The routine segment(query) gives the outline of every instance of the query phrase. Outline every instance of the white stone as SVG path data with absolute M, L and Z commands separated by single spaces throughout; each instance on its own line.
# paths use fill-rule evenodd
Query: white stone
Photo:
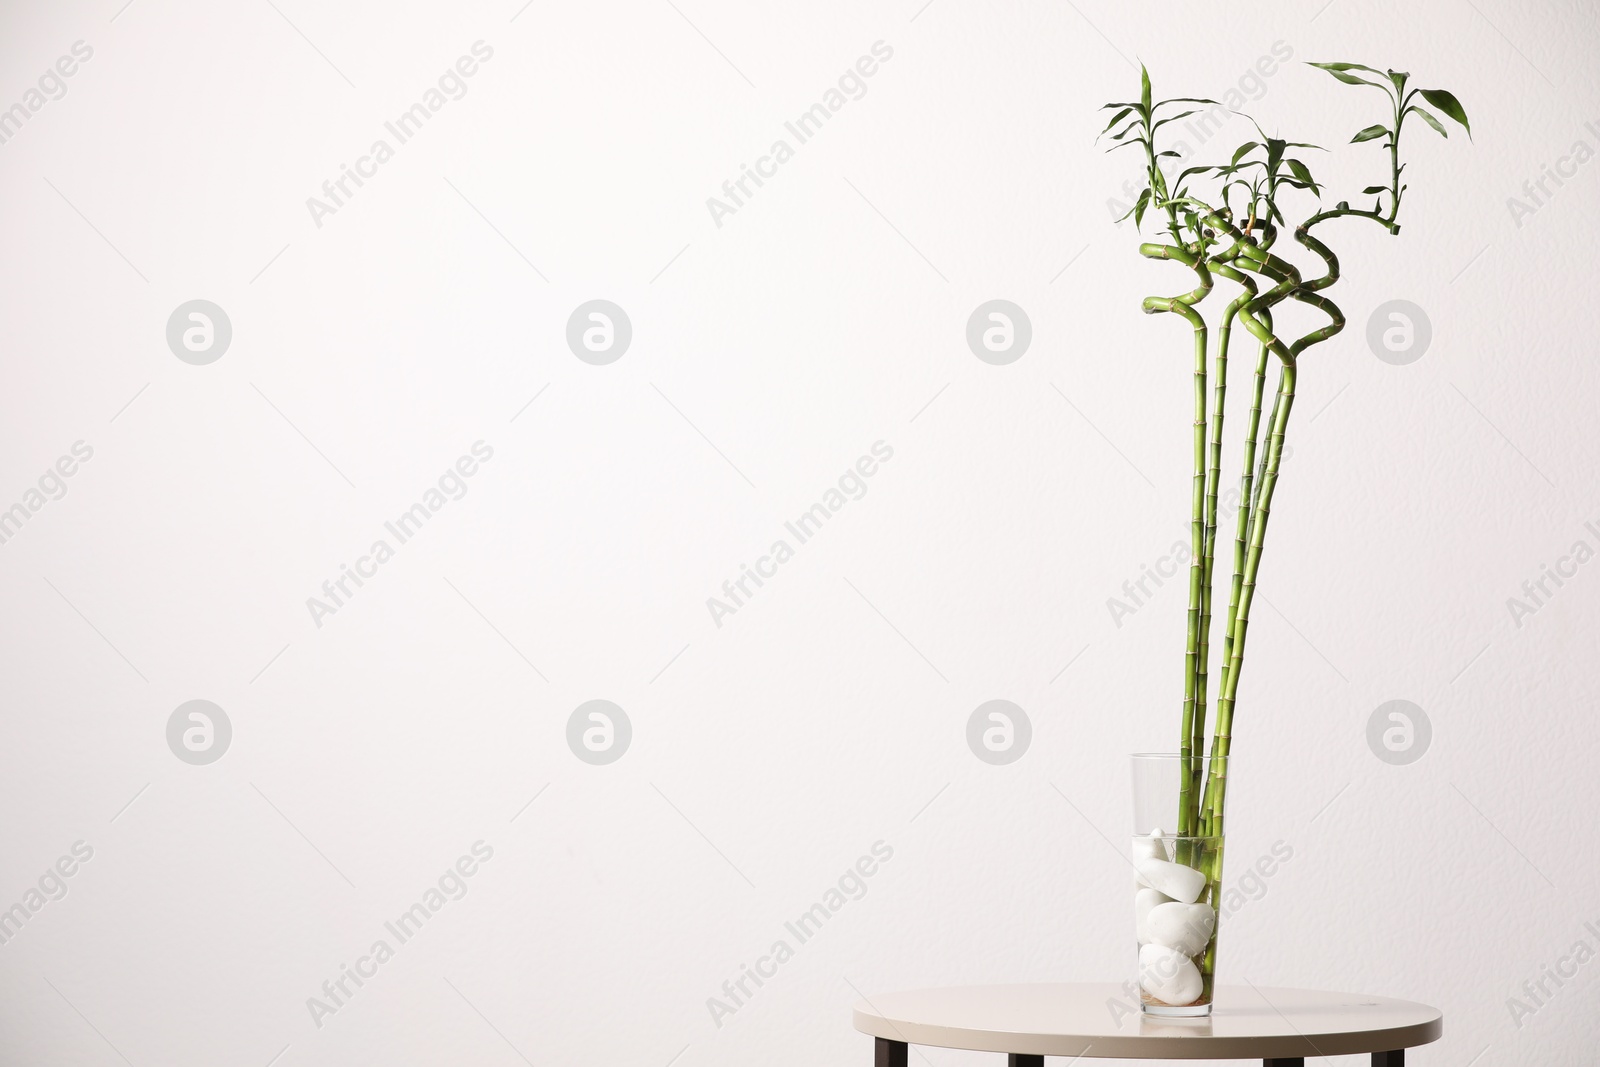
M 1148 859 L 1171 860 L 1171 854 L 1161 828 L 1157 828 L 1149 835 L 1134 838 L 1132 856 L 1135 863 Z
M 1196 901 L 1206 886 L 1206 876 L 1196 869 L 1162 859 L 1145 859 L 1136 862 L 1136 870 L 1143 884 L 1161 892 L 1177 901 L 1190 904 Z
M 1161 828 L 1155 828 L 1150 835 L 1135 837 L 1132 846 L 1132 859 L 1135 866 L 1148 859 L 1170 860 L 1171 856 Z M 1136 873 L 1135 888 L 1148 888 L 1149 884 L 1142 875 Z
M 1182 1006 L 1191 1004 L 1200 997 L 1203 990 L 1203 981 L 1198 969 L 1186 955 L 1164 946 L 1152 944 L 1141 948 L 1139 954 L 1140 986 L 1144 993 L 1168 1006 Z
M 1135 908 L 1137 939 L 1140 946 L 1150 943 L 1153 939 L 1148 929 L 1148 916 L 1154 908 L 1164 904 L 1173 903 L 1171 898 L 1152 888 L 1142 888 L 1136 893 Z
M 1207 904 L 1171 902 L 1157 904 L 1148 911 L 1139 927 L 1141 944 L 1152 943 L 1169 948 L 1192 958 L 1204 950 L 1215 928 L 1216 914 Z

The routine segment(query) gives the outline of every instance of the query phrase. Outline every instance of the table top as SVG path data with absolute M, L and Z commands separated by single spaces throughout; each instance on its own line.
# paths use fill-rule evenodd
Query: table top
M 875 995 L 854 1007 L 854 1028 L 874 1036 L 913 1044 L 994 1052 L 1093 1058 L 1256 1059 L 1344 1055 L 1398 1050 L 1435 1041 L 1442 1035 L 1442 1014 L 1437 1009 L 1417 1003 L 1381 997 L 1292 989 L 1222 986 L 1217 992 L 1211 1017 L 1194 1019 L 1150 1017 L 1140 1011 L 1136 992 L 1109 984 L 1002 985 L 938 988 Z

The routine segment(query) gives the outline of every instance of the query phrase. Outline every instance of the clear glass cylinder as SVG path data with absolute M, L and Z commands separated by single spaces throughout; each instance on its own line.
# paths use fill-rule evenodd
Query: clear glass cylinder
M 1223 836 L 1208 831 L 1216 826 L 1201 815 L 1205 779 L 1201 762 L 1170 753 L 1142 753 L 1133 755 L 1134 832 L 1130 858 L 1135 870 L 1135 917 L 1138 958 L 1137 979 L 1143 1011 L 1157 1016 L 1204 1016 L 1210 1014 L 1214 982 L 1223 851 Z
M 1159 832 L 1170 836 L 1180 831 L 1180 805 L 1202 793 L 1205 785 L 1202 761 L 1195 759 L 1187 761 L 1188 774 L 1184 757 L 1176 753 L 1134 753 L 1131 758 L 1134 824 L 1132 830 L 1134 834 L 1146 835 Z M 1193 807 L 1198 808 L 1198 801 L 1193 801 Z

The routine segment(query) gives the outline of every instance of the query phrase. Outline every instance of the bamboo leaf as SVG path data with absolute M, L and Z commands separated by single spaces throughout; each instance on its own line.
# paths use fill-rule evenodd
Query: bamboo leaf
M 1376 69 L 1365 65 L 1356 63 L 1334 62 L 1319 63 L 1311 61 L 1310 65 L 1332 72 L 1337 71 L 1341 72 L 1355 69 L 1369 72 L 1373 74 L 1383 73 Z
M 1410 75 L 1405 72 L 1398 72 L 1390 70 L 1386 72 L 1389 79 L 1399 94 L 1403 94 L 1405 90 L 1405 84 Z
M 1259 142 L 1249 141 L 1237 148 L 1232 156 L 1231 165 L 1237 165 L 1242 157 L 1255 148 L 1259 147 Z
M 1329 71 L 1329 73 L 1341 82 L 1353 85 L 1365 85 L 1373 87 L 1384 88 L 1378 84 L 1341 71 Z
M 1306 187 L 1320 194 L 1320 189 L 1306 166 L 1297 159 L 1290 158 L 1284 161 L 1291 173 Z
M 1425 100 L 1445 115 L 1463 126 L 1471 137 L 1470 125 L 1464 109 L 1457 98 L 1450 92 L 1440 89 L 1426 89 L 1421 91 Z
M 1152 126 L 1152 130 L 1159 128 L 1166 124 L 1189 116 L 1198 113 L 1195 109 L 1191 109 L 1163 119 L 1157 122 Z
M 1124 106 L 1106 125 L 1102 131 L 1102 136 L 1114 126 L 1133 111 L 1132 106 Z
M 1374 194 L 1387 192 L 1389 187 L 1380 185 L 1372 185 L 1362 190 L 1363 194 Z
M 1142 225 L 1142 217 L 1150 201 L 1151 195 L 1151 190 L 1147 187 L 1141 194 L 1134 208 L 1134 215 L 1136 224 L 1136 228 Z
M 1415 113 L 1425 120 L 1432 128 L 1442 136 L 1448 137 L 1447 131 L 1437 118 L 1427 111 L 1414 105 L 1406 109 L 1405 114 Z
M 1310 65 L 1324 70 L 1341 82 L 1354 85 L 1365 85 L 1379 88 L 1388 93 L 1388 88 L 1377 82 L 1370 81 L 1349 73 L 1350 69 L 1366 71 L 1376 75 L 1382 76 L 1383 72 L 1361 64 L 1345 63 L 1311 63 Z
M 1114 221 L 1118 223 L 1125 220 L 1130 216 L 1137 215 L 1142 216 L 1142 210 L 1141 205 L 1148 203 L 1150 191 L 1147 187 L 1136 200 L 1135 205 Z
M 1152 97 L 1151 84 L 1147 68 L 1141 63 L 1141 103 L 1144 114 L 1149 115 L 1151 108 L 1151 101 Z
M 1351 139 L 1351 143 L 1358 143 L 1368 141 L 1387 134 L 1389 129 L 1381 124 L 1375 124 L 1361 130 Z

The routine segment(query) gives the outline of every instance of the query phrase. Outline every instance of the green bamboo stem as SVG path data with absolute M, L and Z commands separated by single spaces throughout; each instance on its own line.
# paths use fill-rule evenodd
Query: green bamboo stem
M 1338 258 L 1321 242 L 1308 233 L 1309 222 L 1298 227 L 1295 233 L 1296 240 L 1324 260 L 1328 270 L 1324 276 L 1303 282 L 1293 295 L 1297 301 L 1313 306 L 1329 315 L 1329 323 L 1306 334 L 1291 344 L 1291 351 L 1297 358 L 1303 351 L 1336 335 L 1344 328 L 1346 320 L 1341 310 L 1330 300 L 1320 295 L 1319 291 L 1336 283 L 1340 278 Z
M 1230 592 L 1230 608 L 1224 631 L 1225 657 L 1209 764 L 1195 734 L 1197 713 L 1206 707 L 1205 695 L 1198 688 L 1201 671 L 1201 646 L 1209 653 L 1208 624 L 1206 575 L 1206 488 L 1203 482 L 1200 501 L 1201 589 L 1196 591 L 1192 568 L 1189 644 L 1186 648 L 1186 685 L 1182 728 L 1184 780 L 1180 788 L 1180 823 L 1198 834 L 1222 836 L 1232 724 L 1253 591 L 1283 449 L 1283 433 L 1293 399 L 1297 356 L 1306 348 L 1337 333 L 1345 322 L 1337 307 L 1314 291 L 1337 281 L 1337 259 L 1302 226 L 1296 232 L 1296 241 L 1320 255 L 1328 265 L 1328 276 L 1305 283 L 1292 265 L 1257 246 L 1222 214 L 1208 210 L 1205 222 L 1234 239 L 1233 247 L 1213 258 L 1212 270 L 1231 262 L 1278 282 L 1270 292 L 1248 298 L 1233 312 L 1266 351 L 1278 356 L 1282 367 L 1271 414 L 1266 454 L 1255 458 L 1259 465 L 1242 497 L 1241 527 L 1247 534 L 1241 567 L 1237 543 L 1235 555 L 1237 594 Z M 1288 346 L 1271 330 L 1271 308 L 1286 298 L 1323 308 L 1331 322 Z M 1154 258 L 1173 259 L 1203 270 L 1203 259 L 1173 246 L 1147 246 L 1140 251 Z M 1147 298 L 1145 311 L 1177 311 L 1180 298 Z M 1259 432 L 1260 395 L 1264 394 L 1264 365 L 1253 407 L 1252 452 Z M 1207 771 L 1203 793 L 1190 778 L 1197 762 Z M 1202 273 L 1203 285 L 1188 297 L 1192 304 L 1210 290 L 1209 275 Z M 1198 335 L 1206 326 L 1191 319 Z M 1211 554 L 1214 561 L 1214 528 L 1211 534 Z
M 1193 774 L 1197 746 L 1193 740 L 1199 660 L 1199 610 L 1201 598 L 1197 580 L 1204 575 L 1204 393 L 1197 395 L 1199 411 L 1195 449 L 1198 497 L 1192 510 L 1200 521 L 1192 526 L 1191 541 L 1199 568 L 1191 567 L 1191 590 L 1183 713 L 1181 724 L 1180 834 L 1199 833 L 1212 835 L 1217 802 L 1225 788 L 1225 778 L 1218 783 L 1218 741 L 1213 739 L 1209 773 L 1204 791 L 1198 790 L 1197 776 Z M 1292 293 L 1301 281 L 1294 266 L 1258 248 L 1225 216 L 1206 207 L 1206 221 L 1217 233 L 1233 237 L 1233 246 L 1214 259 L 1232 261 L 1249 270 L 1266 275 L 1279 283 L 1268 293 L 1254 297 L 1239 307 L 1236 314 L 1253 335 L 1290 367 L 1294 357 L 1259 316 Z M 1173 259 L 1198 270 L 1203 284 L 1188 296 L 1190 304 L 1205 296 L 1212 284 L 1203 260 L 1186 250 L 1158 244 L 1145 244 L 1140 251 L 1149 258 Z M 1196 330 L 1197 342 L 1197 379 L 1204 379 L 1204 320 L 1179 298 L 1146 298 L 1143 309 L 1148 313 L 1183 310 Z M 1229 661 L 1224 674 L 1223 695 L 1228 695 L 1227 681 L 1236 669 L 1240 647 L 1237 618 L 1229 618 L 1227 625 L 1231 637 Z M 1232 700 L 1219 699 L 1217 729 L 1231 731 Z M 1249 601 L 1242 581 L 1240 603 L 1247 615 Z M 1197 756 L 1203 765 L 1205 754 L 1202 746 Z
M 1319 308 L 1330 316 L 1330 322 L 1296 340 L 1289 348 L 1290 359 L 1283 366 L 1268 425 L 1272 428 L 1267 450 L 1257 474 L 1248 515 L 1241 517 L 1240 529 L 1249 529 L 1250 544 L 1238 585 L 1238 594 L 1230 607 L 1231 630 L 1227 643 L 1229 660 L 1218 705 L 1217 735 L 1213 742 L 1202 821 L 1206 834 L 1219 838 L 1214 875 L 1220 876 L 1227 778 L 1227 763 L 1231 748 L 1232 718 L 1242 660 L 1250 606 L 1282 453 L 1284 432 L 1293 400 L 1298 357 L 1310 347 L 1340 333 L 1346 321 L 1338 306 L 1316 292 L 1333 284 L 1340 278 L 1338 260 L 1325 245 L 1307 233 L 1309 222 L 1296 229 L 1295 239 L 1323 259 L 1328 269 L 1323 277 L 1302 282 L 1287 294 L 1296 300 Z M 1263 340 L 1263 354 L 1271 346 Z
M 1279 282 L 1274 289 L 1251 303 L 1250 308 L 1259 324 L 1266 329 L 1266 339 L 1256 330 L 1257 338 L 1262 338 L 1245 438 L 1245 453 L 1240 481 L 1240 513 L 1235 527 L 1234 572 L 1229 589 L 1229 610 L 1222 626 L 1222 686 L 1226 686 L 1233 660 L 1234 621 L 1245 574 L 1246 549 L 1250 543 L 1250 527 L 1261 484 L 1261 470 L 1256 470 L 1256 449 L 1261 421 L 1261 399 L 1266 391 L 1267 371 L 1267 355 L 1274 350 L 1272 328 L 1272 305 L 1286 298 L 1286 285 L 1299 276 L 1291 268 L 1271 256 L 1261 256 L 1277 239 L 1277 229 L 1268 222 L 1259 227 L 1259 241 L 1254 255 L 1245 260 L 1251 268 Z M 1274 418 L 1267 419 L 1267 426 L 1271 427 L 1277 412 L 1277 397 L 1274 397 Z M 1260 464 L 1266 464 L 1266 453 L 1262 453 Z
M 1198 801 L 1195 794 L 1195 762 L 1202 759 L 1205 752 L 1194 744 L 1194 737 L 1202 730 L 1205 696 L 1205 669 L 1200 655 L 1204 640 L 1201 623 L 1203 594 L 1205 525 L 1207 345 L 1206 331 L 1203 324 L 1195 331 L 1193 384 L 1195 413 L 1192 425 L 1193 469 L 1191 495 L 1191 559 L 1189 573 L 1186 648 L 1187 729 L 1180 723 L 1184 781 L 1180 788 L 1180 834 L 1193 833 Z
M 1268 449 L 1261 449 L 1258 456 L 1257 467 L 1253 489 L 1254 495 L 1251 504 L 1251 516 L 1253 524 L 1255 509 L 1259 505 L 1260 490 L 1264 480 L 1269 451 Z M 1279 395 L 1275 392 L 1272 406 L 1265 425 L 1270 429 L 1275 423 L 1281 402 Z
M 1238 584 L 1238 594 L 1231 604 L 1226 638 L 1227 658 L 1217 710 L 1216 731 L 1212 742 L 1205 795 L 1202 801 L 1201 824 L 1206 835 L 1221 838 L 1224 832 L 1228 758 L 1231 750 L 1232 724 L 1253 594 L 1282 455 L 1284 433 L 1294 398 L 1298 357 L 1307 349 L 1340 333 L 1346 321 L 1339 307 L 1318 292 L 1336 283 L 1340 275 L 1337 257 L 1308 231 L 1312 225 L 1335 217 L 1354 216 L 1374 218 L 1393 231 L 1393 213 L 1387 220 L 1370 213 L 1343 208 L 1317 214 L 1295 229 L 1295 240 L 1323 259 L 1328 271 L 1321 277 L 1304 281 L 1284 262 L 1259 250 L 1241 249 L 1241 255 L 1270 276 L 1283 276 L 1280 285 L 1251 304 L 1242 316 L 1260 341 L 1264 350 L 1272 350 L 1283 363 L 1269 423 L 1271 429 L 1267 451 L 1256 476 L 1248 516 L 1242 517 L 1241 527 L 1249 530 L 1249 542 Z M 1329 323 L 1302 336 L 1286 349 L 1260 316 L 1268 313 L 1273 299 L 1291 298 L 1328 313 Z M 1216 864 L 1219 874 L 1221 861 L 1219 848 Z M 1216 219 L 1213 225 L 1225 226 L 1225 220 Z
M 1180 804 L 1177 833 L 1181 836 L 1192 835 L 1198 815 L 1198 776 L 1195 771 L 1197 755 L 1193 743 L 1195 716 L 1202 697 L 1199 661 L 1201 590 L 1204 519 L 1206 420 L 1206 389 L 1208 333 L 1204 318 L 1191 306 L 1207 296 L 1214 284 L 1205 259 L 1189 250 L 1162 244 L 1143 244 L 1140 250 L 1145 257 L 1179 261 L 1196 272 L 1200 284 L 1193 292 L 1174 297 L 1149 297 L 1142 303 L 1145 313 L 1177 313 L 1193 327 L 1195 355 L 1195 416 L 1193 433 L 1194 471 L 1192 496 L 1191 555 L 1188 625 L 1185 665 L 1184 696 L 1180 728 Z
M 1246 304 L 1238 314 L 1248 330 L 1282 362 L 1263 476 L 1257 479 L 1250 535 L 1238 598 L 1227 622 L 1229 655 L 1221 685 L 1205 790 L 1201 802 L 1199 821 L 1205 836 L 1221 836 L 1223 828 L 1222 812 L 1225 800 L 1227 759 L 1231 743 L 1232 719 L 1257 565 L 1270 506 L 1270 492 L 1276 481 L 1277 464 L 1281 461 L 1282 431 L 1293 396 L 1295 357 L 1259 316 L 1296 291 L 1301 281 L 1298 271 L 1290 264 L 1253 245 L 1231 222 L 1213 211 L 1205 222 L 1235 238 L 1241 264 L 1279 281 L 1276 287 Z
M 1222 674 L 1224 681 L 1231 660 L 1232 620 L 1236 612 L 1254 501 L 1252 493 L 1255 460 L 1267 366 L 1270 348 L 1263 342 L 1259 347 L 1255 371 L 1251 405 L 1247 415 L 1240 489 L 1240 500 L 1236 524 L 1234 561 L 1227 612 L 1223 629 Z M 1257 234 L 1249 235 L 1264 252 L 1276 238 L 1276 231 L 1268 224 Z M 1235 272 L 1234 277 L 1248 288 L 1248 294 L 1241 295 L 1240 300 L 1250 301 L 1257 294 L 1257 287 L 1248 276 Z M 1226 351 L 1226 331 L 1231 328 L 1231 318 L 1241 309 L 1230 304 L 1219 343 L 1219 351 Z M 1270 330 L 1272 323 L 1270 310 L 1263 309 L 1257 314 Z M 1220 424 L 1222 416 L 1222 402 L 1219 397 L 1217 420 Z M 1230 251 L 1236 259 L 1240 250 L 1236 247 Z M 1211 574 L 1208 569 L 1207 586 L 1211 585 Z
M 1258 295 L 1258 287 L 1252 278 L 1219 259 L 1210 265 L 1213 272 L 1242 286 L 1245 290 L 1227 306 L 1219 327 L 1212 388 L 1213 404 L 1210 426 L 1209 466 L 1206 477 L 1204 546 L 1200 625 L 1200 644 L 1197 677 L 1197 697 L 1189 738 L 1196 759 L 1192 769 L 1191 799 L 1197 798 L 1202 784 L 1209 685 L 1210 635 L 1212 626 L 1212 599 L 1218 502 L 1227 386 L 1228 353 L 1233 323 L 1239 312 Z M 1198 811 L 1192 821 L 1198 823 Z
M 1236 615 L 1255 502 L 1254 495 L 1256 454 L 1270 351 L 1269 346 L 1262 342 L 1258 347 L 1251 406 L 1247 415 L 1240 486 L 1240 501 L 1236 521 L 1234 560 L 1228 609 L 1225 617 L 1223 651 L 1223 678 L 1225 682 L 1232 649 L 1232 621 Z M 1261 318 L 1271 328 L 1271 312 L 1261 312 Z
M 1222 837 L 1225 831 L 1224 820 L 1228 762 L 1231 746 L 1233 711 L 1241 675 L 1251 607 L 1258 578 L 1264 542 L 1280 467 L 1285 433 L 1295 394 L 1297 369 L 1291 358 L 1281 368 L 1267 450 L 1267 460 L 1251 525 L 1250 540 L 1239 601 L 1233 622 L 1230 666 L 1218 701 L 1216 727 L 1211 749 L 1205 810 L 1208 814 L 1207 836 Z
M 1338 261 L 1328 248 L 1308 233 L 1309 222 L 1296 229 L 1296 240 L 1323 258 L 1329 270 L 1323 277 L 1305 282 L 1287 264 L 1273 256 L 1241 250 L 1242 256 L 1273 277 L 1280 277 L 1280 285 L 1251 305 L 1245 315 L 1248 326 L 1253 321 L 1263 329 L 1256 333 L 1264 350 L 1274 351 L 1284 363 L 1269 422 L 1272 432 L 1250 491 L 1243 496 L 1249 501 L 1248 514 L 1241 517 L 1240 528 L 1250 531 L 1243 569 L 1236 569 L 1238 593 L 1232 597 L 1225 639 L 1227 655 L 1200 822 L 1206 836 L 1223 836 L 1228 760 L 1231 749 L 1232 723 L 1253 590 L 1283 448 L 1283 432 L 1293 400 L 1298 356 L 1309 347 L 1339 333 L 1346 322 L 1338 307 L 1315 291 L 1338 281 Z M 1319 308 L 1330 316 L 1330 323 L 1303 336 L 1285 351 L 1280 340 L 1271 334 L 1270 324 L 1261 320 L 1273 299 L 1291 298 Z

